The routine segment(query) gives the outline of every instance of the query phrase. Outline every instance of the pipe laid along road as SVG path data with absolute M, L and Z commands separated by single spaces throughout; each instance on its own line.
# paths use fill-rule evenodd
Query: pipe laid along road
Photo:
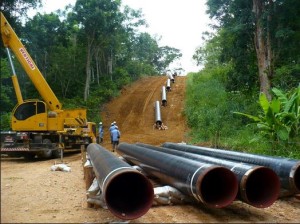
M 238 191 L 238 182 L 234 173 L 225 167 L 200 162 L 156 151 L 143 147 L 126 143 L 120 143 L 117 148 L 117 152 L 126 160 L 141 167 L 145 172 L 152 176 L 159 178 L 162 183 L 175 187 L 183 193 L 193 198 L 204 205 L 215 208 L 219 208 L 227 206 L 235 199 Z
M 148 212 L 152 205 L 154 197 L 154 193 L 153 186 L 149 179 L 125 162 L 121 160 L 101 146 L 92 142 L 87 148 L 87 152 L 91 161 L 97 179 L 107 206 L 112 213 L 120 219 L 127 220 L 137 219 Z
M 282 189 L 285 189 L 292 193 L 296 193 L 300 192 L 300 161 L 296 160 L 278 157 L 266 156 L 240 152 L 227 150 L 216 149 L 197 146 L 180 144 L 167 142 L 161 146 L 168 148 L 170 148 L 182 151 L 187 152 L 219 158 L 223 159 L 230 160 L 252 164 L 263 166 L 270 168 L 275 171 L 275 172 L 279 177 Z
M 157 151 L 174 155 L 180 156 L 185 158 L 207 163 L 209 163 L 226 167 L 236 174 L 239 182 L 239 199 L 255 207 L 261 208 L 265 208 L 271 206 L 277 199 L 279 194 L 280 188 L 280 184 L 279 179 L 275 172 L 271 169 L 266 167 L 241 163 L 235 161 L 231 161 L 212 157 L 204 156 L 196 154 L 180 151 L 174 149 L 161 147 L 152 146 L 147 144 L 137 143 L 136 145 L 148 148 Z
M 158 125 L 162 125 L 162 121 L 161 114 L 160 105 L 159 101 L 155 101 L 155 124 Z
M 167 106 L 167 99 L 166 90 L 165 86 L 162 86 L 162 94 L 161 92 L 162 98 L 162 106 Z

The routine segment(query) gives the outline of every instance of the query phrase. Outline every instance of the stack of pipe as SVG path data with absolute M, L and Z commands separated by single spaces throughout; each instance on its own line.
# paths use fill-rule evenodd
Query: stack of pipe
M 236 177 L 232 171 L 225 167 L 188 159 L 179 156 L 167 154 L 162 152 L 156 151 L 137 145 L 125 143 L 120 143 L 117 148 L 117 152 L 126 160 L 140 167 L 150 176 L 156 177 L 163 183 L 176 188 L 182 192 L 200 203 L 213 208 L 221 208 L 230 205 L 236 197 L 238 190 L 238 182 Z
M 136 145 L 151 149 L 157 151 L 174 155 L 201 162 L 223 166 L 229 169 L 236 174 L 239 182 L 239 189 L 238 198 L 246 203 L 255 207 L 261 208 L 265 208 L 270 206 L 277 200 L 279 193 L 280 188 L 280 184 L 279 179 L 275 172 L 271 169 L 266 167 L 248 164 L 211 157 L 180 151 L 174 149 L 168 148 L 158 147 L 146 144 L 138 143 Z
M 227 150 L 215 149 L 190 145 L 186 145 L 167 142 L 162 145 L 164 147 L 173 149 L 185 152 L 189 152 L 191 153 L 219 158 L 224 160 L 228 160 L 247 163 L 254 164 L 267 167 L 273 170 L 279 177 L 282 190 L 286 190 L 293 194 L 300 192 L 300 161 L 298 160 L 284 158 L 271 156 L 266 156 L 247 153 L 233 151 Z
M 125 162 L 116 157 L 116 156 L 98 144 L 92 143 L 87 146 L 87 152 L 91 161 L 101 192 L 102 197 L 108 209 L 117 217 L 126 220 L 130 220 L 138 218 L 145 214 L 149 210 L 153 203 L 154 193 L 152 184 L 149 179 Z

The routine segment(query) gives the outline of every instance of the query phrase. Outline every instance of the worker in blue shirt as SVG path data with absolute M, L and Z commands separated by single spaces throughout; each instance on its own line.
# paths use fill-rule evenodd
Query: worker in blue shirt
M 116 148 L 119 143 L 119 140 L 121 136 L 120 130 L 119 132 L 118 127 L 115 127 L 111 132 L 112 145 L 113 151 L 114 152 Z
M 114 123 L 111 123 L 111 125 L 109 129 L 110 135 L 111 136 L 113 135 L 111 134 L 112 132 L 115 128 L 115 127 Z M 113 143 L 112 136 L 111 138 L 111 145 Z

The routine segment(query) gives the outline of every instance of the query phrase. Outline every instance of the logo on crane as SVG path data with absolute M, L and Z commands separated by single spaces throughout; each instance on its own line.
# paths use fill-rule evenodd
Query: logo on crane
M 35 65 L 34 64 L 29 57 L 28 54 L 24 48 L 20 48 L 19 50 L 27 63 L 28 63 L 29 67 L 33 70 L 35 69 Z

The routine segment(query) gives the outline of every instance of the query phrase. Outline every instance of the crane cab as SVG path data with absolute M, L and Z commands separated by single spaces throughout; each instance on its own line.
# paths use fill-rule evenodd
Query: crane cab
M 36 100 L 27 100 L 20 104 L 17 104 L 13 111 L 12 116 L 12 120 L 11 125 L 13 131 L 56 131 L 63 130 L 63 121 L 62 123 L 63 118 L 60 113 L 54 112 L 49 112 L 48 114 L 48 109 L 46 103 L 42 101 Z

